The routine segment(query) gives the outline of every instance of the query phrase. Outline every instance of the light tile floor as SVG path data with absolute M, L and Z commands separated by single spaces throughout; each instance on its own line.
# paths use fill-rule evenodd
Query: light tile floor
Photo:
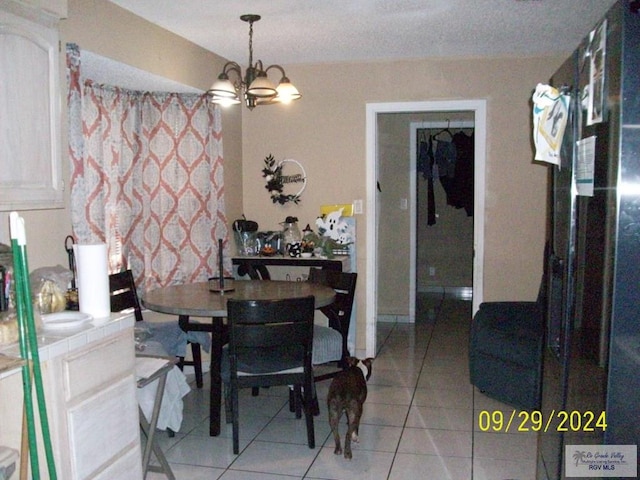
M 304 420 L 296 420 L 288 408 L 288 392 L 286 388 L 263 389 L 258 397 L 252 397 L 249 389 L 242 395 L 240 407 L 240 455 L 232 455 L 231 425 L 224 425 L 220 437 L 208 437 L 207 385 L 201 390 L 194 388 L 185 399 L 184 421 L 180 432 L 172 439 L 160 431 L 158 437 L 177 479 L 266 480 L 286 479 L 403 480 L 417 479 L 442 480 L 535 480 L 536 435 L 527 433 L 510 434 L 482 432 L 477 422 L 481 411 L 505 411 L 508 416 L 513 408 L 484 396 L 470 385 L 468 369 L 468 329 L 471 312 L 471 302 L 421 293 L 418 299 L 416 324 L 378 323 L 378 354 L 375 360 L 360 430 L 360 443 L 354 445 L 352 461 L 334 455 L 325 403 L 329 381 L 317 383 L 321 414 L 315 418 L 316 449 L 308 449 Z M 165 479 L 163 474 L 149 473 L 148 479 Z

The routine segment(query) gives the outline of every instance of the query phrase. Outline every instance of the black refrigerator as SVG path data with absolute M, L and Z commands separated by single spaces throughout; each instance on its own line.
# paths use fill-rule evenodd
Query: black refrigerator
M 550 83 L 570 96 L 568 120 L 561 146 L 559 164 L 549 166 L 548 238 L 547 273 L 547 304 L 541 411 L 545 420 L 553 414 L 556 418 L 549 428 L 539 433 L 537 480 L 566 479 L 566 445 L 638 445 L 640 441 L 640 15 L 637 1 L 623 0 L 616 3 L 553 76 Z M 589 175 L 589 154 L 578 148 L 579 144 L 592 146 L 592 175 Z M 559 428 L 558 412 L 567 412 L 567 421 Z M 605 478 L 618 478 L 609 471 Z

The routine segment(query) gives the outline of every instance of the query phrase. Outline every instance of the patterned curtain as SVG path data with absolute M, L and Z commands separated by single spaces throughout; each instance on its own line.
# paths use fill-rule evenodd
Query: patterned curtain
M 110 271 L 132 268 L 138 286 L 144 291 L 161 286 L 205 280 L 218 272 L 218 239 L 222 238 L 228 247 L 229 237 L 224 202 L 221 122 L 219 108 L 208 102 L 205 95 L 129 91 L 121 88 L 95 84 L 82 78 L 80 49 L 71 43 L 67 47 L 69 126 L 69 151 L 71 162 L 71 212 L 73 231 L 78 243 L 107 242 Z M 229 255 L 225 255 L 225 270 L 230 271 Z

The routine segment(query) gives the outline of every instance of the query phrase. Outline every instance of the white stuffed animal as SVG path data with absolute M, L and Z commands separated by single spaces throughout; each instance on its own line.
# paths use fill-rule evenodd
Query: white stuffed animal
M 338 243 L 343 244 L 349 243 L 350 239 L 350 235 L 348 233 L 348 225 L 346 221 L 342 220 L 342 216 L 343 208 L 329 213 L 323 217 L 318 217 L 316 220 L 316 225 L 318 228 L 321 235 L 328 237 L 334 240 Z
M 347 245 L 351 243 L 352 243 L 352 238 L 350 233 L 348 232 L 344 232 L 339 235 L 339 236 L 337 240 L 337 243 L 341 245 Z

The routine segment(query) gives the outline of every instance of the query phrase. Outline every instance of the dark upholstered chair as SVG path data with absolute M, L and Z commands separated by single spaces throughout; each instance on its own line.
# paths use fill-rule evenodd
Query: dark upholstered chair
M 268 387 L 278 385 L 292 385 L 295 392 L 296 417 L 301 417 L 301 403 L 305 415 L 309 448 L 315 448 L 314 421 L 311 409 L 313 389 L 312 355 L 313 343 L 314 296 L 278 300 L 228 300 L 227 306 L 229 333 L 229 344 L 224 347 L 221 364 L 221 374 L 225 389 L 225 410 L 227 421 L 233 423 L 233 454 L 239 454 L 239 405 L 238 396 L 240 388 Z
M 537 301 L 486 302 L 481 304 L 473 319 L 470 332 L 469 364 L 470 368 L 470 381 L 482 392 L 490 397 L 518 408 L 529 409 L 540 409 L 544 335 L 545 287 L 543 280 Z

